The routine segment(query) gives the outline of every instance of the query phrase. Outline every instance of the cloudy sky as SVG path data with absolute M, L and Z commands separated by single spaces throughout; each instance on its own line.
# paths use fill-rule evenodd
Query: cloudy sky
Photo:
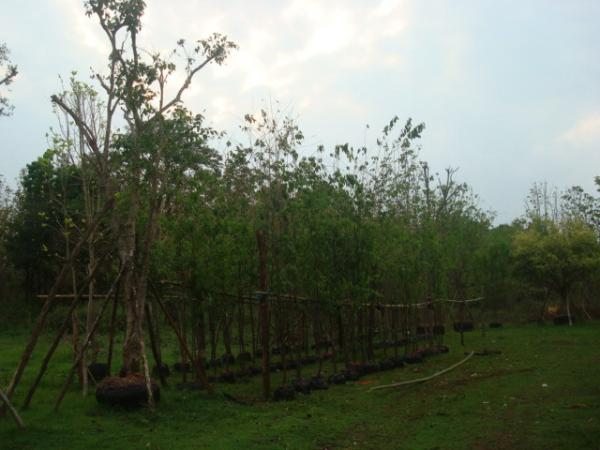
M 563 189 L 576 183 L 593 192 L 593 177 L 600 174 L 600 1 L 594 0 L 447 0 L 264 0 L 258 1 L 148 0 L 141 46 L 149 50 L 168 50 L 179 38 L 198 39 L 217 31 L 226 34 L 241 46 L 224 67 L 215 66 L 201 73 L 183 100 L 194 112 L 203 112 L 217 128 L 232 130 L 240 124 L 244 115 L 277 101 L 297 119 L 307 138 L 306 152 L 317 146 L 348 142 L 358 146 L 372 141 L 393 115 L 426 123 L 421 156 L 437 171 L 449 166 L 459 167 L 459 178 L 469 183 L 481 198 L 482 206 L 497 211 L 499 222 L 511 220 L 522 213 L 524 196 L 534 181 L 546 181 Z M 0 41 L 7 44 L 20 73 L 8 94 L 16 108 L 13 117 L 0 119 L 0 172 L 13 186 L 20 170 L 47 148 L 46 133 L 55 123 L 48 97 L 60 89 L 59 74 L 66 77 L 74 69 L 86 79 L 92 67 L 100 69 L 106 63 L 107 46 L 95 21 L 85 16 L 81 0 L 1 0 Z

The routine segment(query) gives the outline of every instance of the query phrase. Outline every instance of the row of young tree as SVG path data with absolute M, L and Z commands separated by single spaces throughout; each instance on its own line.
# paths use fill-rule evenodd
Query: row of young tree
M 151 232 L 155 236 L 148 244 L 148 276 L 155 280 L 170 280 L 186 286 L 200 299 L 211 293 L 247 294 L 258 287 L 256 230 L 266 231 L 269 255 L 270 290 L 320 299 L 412 303 L 429 297 L 462 299 L 483 295 L 489 308 L 508 310 L 523 304 L 531 307 L 551 301 L 554 294 L 567 306 L 570 293 L 586 315 L 585 303 L 593 303 L 597 292 L 598 244 L 600 217 L 599 200 L 576 186 L 562 193 L 541 184 L 534 185 L 526 200 L 526 214 L 509 225 L 493 226 L 493 215 L 480 209 L 478 200 L 466 184 L 455 181 L 455 169 L 447 169 L 442 175 L 430 173 L 429 164 L 419 159 L 418 140 L 425 126 L 408 121 L 400 127 L 396 117 L 384 129 L 375 149 L 338 146 L 330 154 L 318 147 L 313 156 L 300 156 L 304 148 L 302 132 L 291 119 L 262 111 L 259 117 L 246 116 L 247 145 L 228 143 L 221 152 L 214 148 L 217 132 L 203 125 L 203 118 L 178 108 L 160 129 L 161 136 L 148 138 L 154 145 L 163 142 L 160 159 L 141 169 L 139 209 L 136 213 L 136 241 Z M 20 187 L 14 197 L 5 189 L 2 202 L 2 285 L 20 288 L 28 299 L 50 290 L 60 268 L 102 204 L 96 169 L 90 166 L 77 130 L 65 119 L 52 147 L 23 171 Z M 113 214 L 104 214 L 105 223 L 77 259 L 73 273 L 60 288 L 70 293 L 96 263 L 97 255 L 109 252 L 118 253 L 121 229 L 115 227 Z M 114 146 L 109 150 L 109 172 L 125 187 L 132 183 L 127 153 L 131 134 L 113 135 Z M 68 96 L 93 104 L 98 97 L 90 88 L 73 80 Z M 117 269 L 109 259 L 96 279 L 106 286 Z M 128 207 L 127 190 L 116 192 L 117 203 L 113 212 L 121 216 Z
M 456 180 L 456 168 L 436 173 L 419 156 L 419 141 L 425 125 L 392 119 L 373 148 L 338 145 L 331 152 L 321 147 L 307 152 L 302 132 L 294 120 L 272 111 L 246 116 L 241 129 L 248 142 L 232 142 L 182 105 L 182 96 L 198 72 L 210 63 L 222 64 L 236 45 L 218 33 L 189 47 L 182 39 L 169 57 L 139 51 L 138 43 L 145 3 L 138 0 L 88 0 L 85 12 L 97 20 L 111 47 L 106 72 L 92 75 L 100 91 L 72 76 L 62 92 L 52 97 L 59 124 L 52 136 L 52 147 L 25 169 L 15 195 L 3 191 L 0 206 L 0 275 L 4 298 L 14 305 L 40 293 L 77 292 L 84 287 L 91 306 L 95 293 L 105 293 L 117 277 L 126 318 L 123 369 L 127 374 L 148 370 L 144 365 L 143 314 L 151 281 L 166 280 L 187 288 L 192 296 L 205 302 L 212 301 L 214 293 L 247 294 L 257 289 L 257 231 L 266 242 L 269 291 L 304 296 L 321 301 L 412 303 L 428 298 L 466 298 L 483 295 L 490 309 L 510 309 L 535 297 L 543 303 L 557 295 L 569 311 L 571 299 L 581 306 L 598 292 L 600 200 L 575 187 L 554 198 L 537 185 L 532 189 L 525 218 L 510 225 L 493 226 L 493 214 L 483 211 L 470 187 Z M 170 56 L 183 56 L 184 65 L 179 86 L 167 88 L 178 68 Z

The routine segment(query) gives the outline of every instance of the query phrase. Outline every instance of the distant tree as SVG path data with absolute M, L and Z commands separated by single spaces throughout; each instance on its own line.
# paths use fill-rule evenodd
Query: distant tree
M 549 289 L 559 295 L 566 309 L 570 326 L 572 323 L 570 294 L 575 285 L 586 280 L 600 265 L 600 246 L 597 240 L 595 232 L 586 224 L 579 221 L 566 221 L 559 225 L 550 221 L 537 220 L 529 228 L 517 233 L 513 242 L 514 255 L 517 272 L 533 284 Z
M 6 184 L 3 177 L 0 174 L 0 302 L 6 295 L 8 286 L 14 283 L 15 279 L 14 266 L 13 261 L 9 252 L 8 245 L 11 239 L 11 223 L 13 219 L 15 211 L 14 204 L 14 196 L 12 191 Z
M 476 267 L 480 282 L 483 287 L 483 293 L 486 299 L 486 304 L 496 311 L 507 307 L 521 296 L 522 291 L 527 287 L 522 279 L 516 276 L 514 272 L 513 249 L 513 242 L 515 234 L 524 229 L 518 221 L 512 224 L 502 224 L 492 228 L 486 233 L 482 243 L 477 250 L 477 258 Z
M 9 56 L 9 50 L 4 42 L 0 46 L 0 86 L 7 86 L 11 84 L 18 73 L 17 66 L 11 63 Z M 0 93 L 0 116 L 7 116 L 11 115 L 14 108 L 5 96 Z
M 558 222 L 560 219 L 560 204 L 559 206 L 560 194 L 555 186 L 549 189 L 548 182 L 535 182 L 530 189 L 525 201 L 525 217 L 530 222 L 540 220 Z
M 13 263 L 24 275 L 24 284 L 26 295 L 30 297 L 34 294 L 47 291 L 52 280 L 56 275 L 55 268 L 62 258 L 65 236 L 61 230 L 69 219 L 76 216 L 81 203 L 79 177 L 77 169 L 74 165 L 60 165 L 57 160 L 56 150 L 48 150 L 41 157 L 27 165 L 21 174 L 20 185 L 14 200 L 14 210 L 10 219 L 10 238 L 6 245 Z M 64 213 L 68 210 L 69 214 Z
M 600 237 L 600 199 L 596 198 L 592 195 L 584 191 L 582 187 L 578 186 L 574 186 L 565 191 L 561 196 L 561 216 L 566 219 L 571 220 L 579 220 L 595 228 Z

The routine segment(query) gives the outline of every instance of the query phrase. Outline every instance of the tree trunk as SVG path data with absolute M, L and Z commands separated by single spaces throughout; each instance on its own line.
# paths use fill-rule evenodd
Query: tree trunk
M 123 374 L 141 373 L 142 365 L 141 325 L 143 316 L 138 300 L 141 294 L 145 295 L 145 290 L 143 293 L 137 292 L 141 279 L 136 284 L 135 275 L 136 220 L 139 207 L 134 194 L 132 195 L 131 204 L 127 213 L 126 222 L 119 227 L 118 234 L 119 255 L 123 268 L 123 302 L 126 321 L 125 339 L 123 349 L 123 363 L 122 370 Z
M 568 294 L 568 292 L 565 292 L 563 296 L 564 301 L 566 305 L 566 309 L 568 318 L 569 326 L 572 326 L 572 319 L 570 305 L 570 298 Z

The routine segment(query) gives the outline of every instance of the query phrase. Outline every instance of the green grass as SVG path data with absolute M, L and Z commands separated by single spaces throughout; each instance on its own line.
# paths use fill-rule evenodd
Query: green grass
M 484 338 L 479 332 L 466 334 L 466 347 L 462 349 L 454 332 L 445 341 L 451 348 L 450 354 L 429 358 L 424 364 L 371 375 L 356 383 L 338 386 L 286 403 L 256 403 L 251 406 L 240 405 L 224 399 L 223 392 L 248 398 L 259 393 L 259 380 L 237 385 L 218 385 L 215 394 L 179 391 L 172 387 L 163 391 L 163 398 L 154 414 L 144 410 L 136 412 L 114 411 L 98 405 L 92 395 L 83 399 L 74 386 L 67 396 L 59 413 L 53 413 L 52 407 L 68 367 L 69 356 L 67 345 L 62 347 L 29 410 L 21 412 L 28 429 L 18 430 L 9 416 L 0 417 L 0 449 L 85 449 L 100 448 L 123 449 L 353 449 L 600 449 L 600 323 L 591 323 L 570 328 L 533 325 L 490 330 Z M 407 386 L 397 389 L 368 392 L 370 386 L 415 378 L 433 373 L 462 359 L 466 350 L 485 348 L 502 350 L 500 355 L 473 358 L 455 370 L 424 384 Z M 6 385 L 24 346 L 26 334 L 5 332 L 0 335 L 0 385 Z M 46 337 L 36 353 L 15 399 L 18 407 L 29 385 L 48 342 Z M 280 378 L 278 374 L 272 383 L 276 386 Z

